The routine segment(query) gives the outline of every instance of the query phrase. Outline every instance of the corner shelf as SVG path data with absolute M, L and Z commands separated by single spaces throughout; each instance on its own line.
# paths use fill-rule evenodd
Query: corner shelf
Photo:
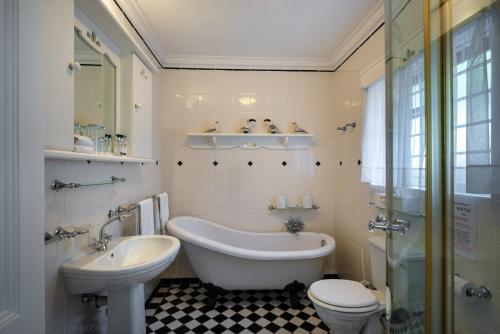
M 101 154 L 95 154 L 66 151 L 59 150 L 45 149 L 44 151 L 46 160 L 68 160 L 85 161 L 106 162 L 129 163 L 141 164 L 148 163 L 154 163 L 153 159 L 136 158 L 132 157 L 124 156 L 120 156 Z
M 312 205 L 312 207 L 310 208 L 306 208 L 296 205 L 298 206 L 289 206 L 285 208 L 277 208 L 272 205 L 270 205 L 269 204 L 268 209 L 272 211 L 273 210 L 285 211 L 286 210 L 316 210 L 320 208 L 318 205 Z
M 238 148 L 250 150 L 263 148 L 276 150 L 299 149 L 309 149 L 312 145 L 313 134 L 291 133 L 267 134 L 269 133 L 252 133 L 248 134 L 240 133 L 187 133 L 189 146 L 194 149 L 229 149 Z

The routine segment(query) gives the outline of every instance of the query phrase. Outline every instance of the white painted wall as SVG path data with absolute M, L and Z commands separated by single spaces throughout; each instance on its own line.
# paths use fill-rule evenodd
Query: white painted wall
M 155 164 L 145 165 L 110 163 L 83 162 L 47 160 L 45 164 L 45 229 L 52 233 L 57 226 L 69 226 L 90 228 L 92 232 L 74 239 L 45 245 L 45 264 L 46 324 L 45 329 L 46 333 L 105 333 L 106 319 L 103 308 L 97 311 L 91 306 L 84 304 L 80 301 L 81 296 L 66 295 L 59 269 L 61 264 L 88 246 L 106 220 L 105 213 L 109 210 L 125 204 L 132 203 L 157 193 L 164 191 L 162 179 L 164 166 Z M 112 175 L 127 178 L 127 182 L 122 184 L 98 186 L 75 189 L 67 189 L 56 192 L 49 189 L 50 182 L 55 178 L 68 182 L 76 182 L 95 181 L 108 179 Z M 159 125 L 161 108 L 156 104 L 160 102 L 157 89 L 154 93 L 153 134 L 154 138 L 153 151 L 155 157 L 161 156 L 163 151 L 159 140 L 161 133 Z M 135 217 L 131 216 L 121 227 L 119 221 L 111 225 L 111 231 L 114 236 L 135 234 Z M 161 76 L 154 74 L 153 79 L 155 88 L 161 87 Z
M 293 205 L 300 195 L 311 194 L 321 209 L 313 212 L 301 213 L 307 231 L 318 231 L 334 234 L 334 178 L 335 152 L 333 145 L 335 133 L 333 129 L 336 106 L 334 97 L 336 89 L 332 89 L 334 77 L 331 73 L 314 73 L 223 71 L 168 70 L 163 73 L 164 83 L 162 88 L 163 106 L 161 126 L 162 142 L 165 152 L 163 164 L 166 168 L 165 187 L 171 193 L 171 216 L 190 215 L 202 217 L 224 225 L 251 231 L 282 231 L 284 220 L 293 214 L 272 212 L 267 209 L 273 195 L 284 194 Z M 186 132 L 203 131 L 213 125 L 214 121 L 220 121 L 222 132 L 237 132 L 248 118 L 255 118 L 257 122 L 257 132 L 264 132 L 263 119 L 270 118 L 284 131 L 288 131 L 289 122 L 294 121 L 315 135 L 313 148 L 306 150 L 198 150 L 188 148 Z M 184 277 L 193 275 L 182 253 L 167 275 Z M 238 102 L 240 98 L 256 100 L 254 104 L 245 106 Z M 333 256 L 328 263 L 329 270 L 334 270 Z M 282 164 L 283 160 L 287 162 L 286 168 Z M 248 166 L 249 161 L 253 161 L 253 166 Z M 176 164 L 182 160 L 182 167 Z M 314 164 L 320 160 L 320 167 Z

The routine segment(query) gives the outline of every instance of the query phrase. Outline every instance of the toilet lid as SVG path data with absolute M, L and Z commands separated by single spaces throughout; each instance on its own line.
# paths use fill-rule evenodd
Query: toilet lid
M 360 283 L 355 281 L 335 279 L 329 279 L 327 280 L 321 280 L 316 282 L 311 285 L 309 291 L 313 297 L 323 303 L 334 306 L 345 308 L 363 308 L 372 306 L 378 303 L 377 298 L 365 287 Z

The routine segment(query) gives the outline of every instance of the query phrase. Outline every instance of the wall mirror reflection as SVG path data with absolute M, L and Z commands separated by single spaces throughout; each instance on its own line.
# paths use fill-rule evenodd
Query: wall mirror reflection
M 81 31 L 75 28 L 75 62 L 79 64 L 79 68 L 75 72 L 75 117 L 74 121 L 75 129 L 75 134 L 90 138 L 90 142 L 87 138 L 76 139 L 75 143 L 75 151 L 86 153 L 105 153 L 112 154 L 113 148 L 113 139 L 115 134 L 116 94 L 116 67 L 108 56 L 98 50 L 83 36 Z

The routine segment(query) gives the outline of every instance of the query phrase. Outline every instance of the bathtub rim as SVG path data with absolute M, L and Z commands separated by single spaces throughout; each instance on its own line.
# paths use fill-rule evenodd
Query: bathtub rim
M 193 219 L 201 221 L 204 223 L 214 225 L 218 228 L 233 233 L 244 234 L 250 236 L 255 235 L 280 236 L 289 232 L 253 232 L 236 229 L 218 224 L 202 218 L 190 216 L 180 216 L 170 219 L 167 223 L 167 232 L 183 241 L 217 252 L 236 257 L 253 260 L 294 260 L 311 259 L 328 256 L 334 252 L 336 244 L 334 238 L 327 234 L 315 232 L 300 232 L 299 235 L 312 235 L 319 236 L 319 239 L 325 240 L 326 244 L 320 247 L 306 250 L 290 251 L 273 251 L 255 250 L 246 248 L 242 248 L 222 243 L 183 229 L 178 222 L 187 219 Z

